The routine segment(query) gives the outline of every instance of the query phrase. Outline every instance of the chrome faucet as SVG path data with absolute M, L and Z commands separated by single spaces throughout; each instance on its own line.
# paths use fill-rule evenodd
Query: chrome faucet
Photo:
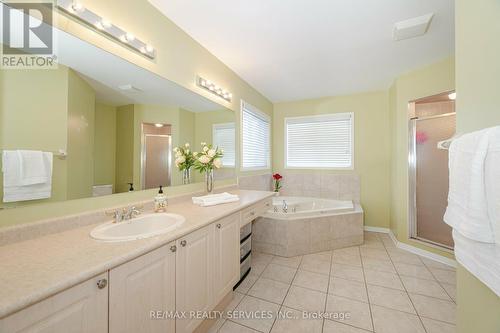
M 114 211 L 109 211 L 105 212 L 106 215 L 114 217 L 113 218 L 113 223 L 116 223 L 121 222 L 125 220 L 129 220 L 133 218 L 141 213 L 141 207 L 138 207 L 132 206 L 130 207 L 125 208 L 121 209 L 118 209 Z
M 139 207 L 131 206 L 132 207 L 125 208 L 123 211 L 123 218 L 124 220 L 128 220 L 132 219 L 136 216 L 141 214 L 141 211 Z
M 288 205 L 284 199 L 283 202 L 282 209 L 284 213 L 287 213 L 288 211 Z

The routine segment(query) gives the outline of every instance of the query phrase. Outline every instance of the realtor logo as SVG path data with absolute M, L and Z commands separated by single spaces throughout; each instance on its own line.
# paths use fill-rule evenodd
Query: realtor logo
M 2 7 L 2 35 L 3 39 L 2 50 L 2 59 L 1 64 L 2 68 L 38 68 L 52 68 L 55 66 L 53 53 L 54 49 L 53 18 L 53 5 L 50 1 L 41 3 L 5 3 Z

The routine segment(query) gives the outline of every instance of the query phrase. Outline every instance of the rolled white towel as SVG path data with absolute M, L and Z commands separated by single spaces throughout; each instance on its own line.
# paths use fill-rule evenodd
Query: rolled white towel
M 208 206 L 212 206 L 225 203 L 234 202 L 239 200 L 239 196 L 225 192 L 223 193 L 214 194 L 198 197 L 192 197 L 192 199 L 193 203 L 204 207 Z

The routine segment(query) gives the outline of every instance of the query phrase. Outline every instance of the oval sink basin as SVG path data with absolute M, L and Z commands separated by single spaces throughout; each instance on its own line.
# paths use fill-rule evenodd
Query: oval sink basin
M 127 241 L 147 238 L 166 233 L 173 230 L 185 222 L 185 218 L 181 215 L 166 213 L 155 213 L 137 217 L 130 220 L 115 223 L 109 222 L 98 226 L 91 231 L 90 236 L 97 240 L 114 242 Z

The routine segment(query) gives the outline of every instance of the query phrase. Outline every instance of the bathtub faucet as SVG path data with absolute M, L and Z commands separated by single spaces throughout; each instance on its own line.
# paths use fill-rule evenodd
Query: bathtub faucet
M 287 213 L 288 211 L 288 205 L 284 199 L 283 202 L 282 209 L 284 213 Z

